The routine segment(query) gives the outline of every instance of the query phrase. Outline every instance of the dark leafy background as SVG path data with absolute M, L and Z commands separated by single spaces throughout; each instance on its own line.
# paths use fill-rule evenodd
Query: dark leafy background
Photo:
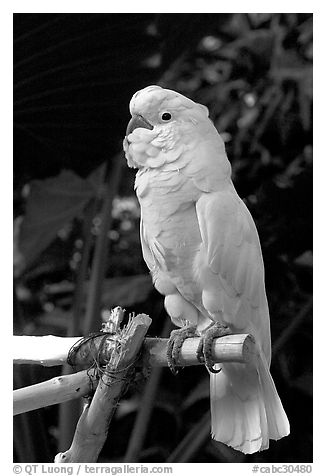
M 150 335 L 166 335 L 171 329 L 159 295 L 153 290 L 141 254 L 138 232 L 139 210 L 133 191 L 134 171 L 128 170 L 120 151 L 126 125 L 129 118 L 128 105 L 131 95 L 140 88 L 156 83 L 176 90 L 209 107 L 211 117 L 225 141 L 236 188 L 254 216 L 260 235 L 266 270 L 266 284 L 270 307 L 273 344 L 272 372 L 291 424 L 291 436 L 272 444 L 270 450 L 247 457 L 209 438 L 209 408 L 208 375 L 203 368 L 184 369 L 176 378 L 166 369 L 153 372 L 149 380 L 140 375 L 121 401 L 99 461 L 190 462 L 312 462 L 312 111 L 312 14 L 142 14 L 14 14 L 14 31 L 14 325 L 16 334 L 78 335 L 101 328 L 101 311 L 119 304 L 131 312 L 146 312 L 153 318 Z M 68 449 L 80 408 L 73 406 L 50 407 L 15 417 L 14 459 L 19 462 L 50 462 L 58 450 Z M 19 387 L 45 380 L 66 370 L 21 366 L 14 369 L 15 385 Z

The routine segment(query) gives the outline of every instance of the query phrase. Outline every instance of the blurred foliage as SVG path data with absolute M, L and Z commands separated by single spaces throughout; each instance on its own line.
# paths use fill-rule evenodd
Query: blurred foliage
M 139 461 L 148 462 L 179 461 L 214 462 L 312 462 L 312 94 L 312 14 L 275 14 L 15 14 L 14 65 L 14 109 L 15 124 L 14 141 L 15 329 L 18 333 L 67 335 L 78 295 L 78 309 L 85 309 L 95 243 L 101 233 L 101 210 L 114 163 L 112 159 L 120 149 L 128 117 L 129 98 L 138 89 L 154 82 L 176 90 L 209 107 L 211 118 L 225 141 L 236 188 L 253 215 L 260 235 L 266 270 L 266 285 L 270 308 L 274 355 L 272 373 L 291 424 L 291 436 L 272 444 L 269 450 L 255 455 L 245 456 L 209 439 L 209 393 L 207 372 L 201 368 L 184 369 L 176 378 L 165 368 L 152 401 L 153 409 Z M 106 259 L 101 303 L 102 309 L 119 304 L 131 312 L 147 312 L 154 320 L 150 335 L 160 335 L 167 319 L 160 296 L 153 290 L 141 253 L 138 228 L 139 208 L 132 189 L 134 173 L 125 167 L 112 204 L 112 225 L 107 232 L 108 252 Z M 140 376 L 122 400 L 110 429 L 108 441 L 101 454 L 100 461 L 122 461 L 129 445 L 127 435 L 132 434 L 144 390 L 145 380 Z M 32 413 L 43 416 L 54 456 L 58 427 L 56 406 Z M 25 385 L 52 377 L 54 370 L 38 369 Z M 15 449 L 16 461 L 26 461 L 21 441 L 17 439 Z M 39 446 L 34 453 L 34 461 L 45 461 Z M 29 425 L 29 439 L 38 437 Z M 77 281 L 82 282 L 82 291 L 76 294 Z M 43 454 L 49 454 L 48 445 Z

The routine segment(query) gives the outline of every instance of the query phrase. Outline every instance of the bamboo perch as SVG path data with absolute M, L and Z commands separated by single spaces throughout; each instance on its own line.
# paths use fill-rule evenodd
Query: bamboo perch
M 94 396 L 90 404 L 85 407 L 77 425 L 75 435 L 70 449 L 63 453 L 59 453 L 55 458 L 55 462 L 66 463 L 84 462 L 91 463 L 96 462 L 106 439 L 110 423 L 122 394 L 128 384 L 128 374 L 136 359 L 151 321 L 149 317 L 143 314 L 131 318 L 127 326 L 123 329 L 119 338 L 119 346 L 115 348 L 111 354 L 110 360 L 98 385 Z
M 97 381 L 94 377 L 94 373 L 90 372 L 90 378 L 85 370 L 74 374 L 58 377 L 38 384 L 23 388 L 14 391 L 14 415 L 59 403 L 72 399 L 87 396 L 90 392 L 91 386 L 96 387 Z M 58 360 L 62 364 L 66 359 L 69 349 L 67 344 L 72 345 L 80 339 L 79 337 L 71 338 L 61 338 L 52 336 L 40 337 L 23 337 L 24 347 L 16 363 L 36 363 L 44 365 L 58 365 Z M 250 363 L 254 361 L 256 350 L 254 340 L 249 334 L 235 334 L 221 337 L 215 340 L 212 349 L 215 363 L 230 362 Z M 168 339 L 145 338 L 142 355 L 136 363 L 137 366 L 143 366 L 160 367 L 167 366 L 166 350 Z M 184 366 L 200 365 L 195 354 L 199 343 L 199 338 L 189 338 L 183 344 L 181 349 L 179 365 Z M 84 359 L 79 360 L 78 364 L 92 363 L 88 356 L 83 354 Z M 35 359 L 40 346 L 41 359 Z M 51 347 L 44 346 L 44 340 L 51 343 Z M 33 344 L 34 348 L 29 350 L 28 341 Z M 16 337 L 17 346 L 22 337 Z M 94 343 L 98 345 L 100 338 L 96 338 Z M 24 360 L 23 355 L 29 357 Z M 55 346 L 57 341 L 60 346 Z M 27 355 L 25 349 L 29 351 Z M 56 352 L 58 348 L 60 353 Z
M 53 366 L 62 365 L 67 362 L 68 353 L 71 347 L 79 341 L 82 337 L 57 337 L 51 335 L 38 337 L 32 336 L 14 336 L 13 346 L 14 352 L 14 364 L 37 364 L 45 366 Z M 256 352 L 255 345 L 253 337 L 247 334 L 234 334 L 221 337 L 216 339 L 212 348 L 213 358 L 216 363 L 225 362 L 237 362 L 244 363 L 252 361 Z M 138 366 L 148 365 L 152 367 L 158 367 L 167 366 L 166 351 L 168 339 L 154 338 L 146 338 L 144 342 L 142 356 L 137 363 Z M 182 366 L 199 365 L 196 355 L 196 351 L 199 343 L 199 338 L 188 338 L 183 344 L 181 349 L 179 365 Z M 87 353 L 85 349 L 84 351 L 77 353 L 75 365 L 80 366 L 88 367 L 94 363 L 94 357 L 92 352 Z M 92 343 L 93 347 L 93 352 L 96 354 L 103 336 L 95 337 Z M 108 348 L 107 346 L 99 357 L 99 365 L 105 365 Z

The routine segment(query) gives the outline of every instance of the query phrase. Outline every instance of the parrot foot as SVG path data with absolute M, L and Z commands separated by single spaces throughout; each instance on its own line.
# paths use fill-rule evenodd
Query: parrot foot
M 187 338 L 193 337 L 197 335 L 196 326 L 194 325 L 187 325 L 179 329 L 173 330 L 170 335 L 168 342 L 167 349 L 167 358 L 168 366 L 173 374 L 175 375 L 179 372 L 176 369 L 179 359 L 181 349 L 184 342 Z
M 221 369 L 215 369 L 214 366 L 215 364 L 212 358 L 212 347 L 214 339 L 220 337 L 231 334 L 232 332 L 230 328 L 216 321 L 205 333 L 201 338 L 198 347 L 197 352 L 197 358 L 201 363 L 205 363 L 207 370 L 212 373 L 219 373 Z

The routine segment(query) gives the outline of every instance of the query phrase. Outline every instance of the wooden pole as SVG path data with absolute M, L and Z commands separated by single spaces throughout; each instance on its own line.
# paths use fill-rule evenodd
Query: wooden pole
M 74 374 L 63 375 L 37 384 L 18 389 L 13 392 L 13 412 L 14 416 L 23 413 L 47 406 L 61 403 L 86 396 L 96 389 L 98 382 L 94 369 L 90 369 L 89 371 L 85 370 Z

